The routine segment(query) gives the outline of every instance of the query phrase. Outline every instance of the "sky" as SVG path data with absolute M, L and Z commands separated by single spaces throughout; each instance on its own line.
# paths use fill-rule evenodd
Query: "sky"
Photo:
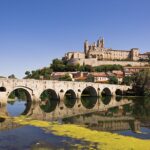
M 100 37 L 104 37 L 105 41 L 105 47 L 110 48 L 127 50 L 133 48 L 139 48 L 141 53 L 143 53 L 150 50 L 150 0 L 0 0 L 0 76 L 6 76 L 14 74 L 19 78 L 24 77 L 24 73 L 28 70 L 30 71 L 44 67 L 49 66 L 54 58 L 61 58 L 69 51 L 83 51 L 83 42 L 87 40 L 91 43 L 95 42 Z

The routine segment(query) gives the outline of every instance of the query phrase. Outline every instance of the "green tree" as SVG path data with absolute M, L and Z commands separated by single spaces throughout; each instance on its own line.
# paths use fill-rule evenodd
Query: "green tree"
M 94 76 L 91 74 L 89 74 L 86 80 L 86 82 L 94 82 Z
M 58 79 L 61 81 L 72 81 L 72 79 L 68 73 L 67 72 L 66 74 Z
M 123 70 L 123 67 L 120 65 L 100 65 L 102 66 L 98 66 L 94 67 L 95 71 L 98 72 L 104 72 L 116 70 Z
M 123 79 L 123 84 L 130 85 L 133 83 L 133 77 L 131 76 L 125 76 Z
M 135 91 L 138 95 L 146 95 L 144 96 L 148 95 L 146 96 L 150 95 L 150 69 L 142 71 L 141 71 L 135 75 L 135 79 L 134 83 L 135 83 L 133 87 Z
M 15 75 L 13 74 L 7 77 L 11 79 L 16 79 Z
M 66 66 L 62 60 L 58 59 L 54 59 L 52 62 L 51 67 L 52 70 L 53 68 L 53 71 L 58 71 L 62 72 L 65 71 Z
M 109 79 L 109 84 L 118 84 L 118 80 L 117 77 L 113 76 L 110 76 Z
M 26 71 L 25 74 L 26 76 L 30 76 L 30 71 Z

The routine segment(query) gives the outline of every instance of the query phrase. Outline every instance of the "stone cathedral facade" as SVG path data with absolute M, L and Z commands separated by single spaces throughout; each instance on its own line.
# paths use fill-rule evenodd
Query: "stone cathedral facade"
M 64 58 L 69 61 L 69 63 L 75 64 L 79 63 L 81 65 L 86 64 L 94 66 L 101 65 L 101 64 L 106 62 L 106 64 L 110 63 L 110 61 L 117 62 L 117 64 L 121 64 L 121 65 L 125 66 L 127 62 L 133 66 L 135 66 L 135 64 L 139 62 L 140 59 L 144 60 L 148 59 L 148 55 L 146 54 L 140 54 L 139 49 L 137 48 L 133 48 L 129 50 L 116 50 L 109 48 L 105 48 L 104 43 L 104 38 L 102 38 L 91 44 L 89 44 L 87 40 L 84 43 L 84 52 L 68 52 L 65 56 Z M 143 64 L 147 62 L 141 62 L 143 63 L 138 65 L 145 65 Z

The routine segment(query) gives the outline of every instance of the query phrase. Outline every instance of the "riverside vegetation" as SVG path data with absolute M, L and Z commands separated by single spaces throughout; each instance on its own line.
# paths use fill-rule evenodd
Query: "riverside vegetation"
M 88 129 L 82 126 L 77 125 L 65 124 L 59 124 L 55 122 L 49 122 L 45 121 L 33 120 L 31 118 L 27 118 L 23 116 L 19 116 L 21 117 L 14 117 L 13 120 L 13 122 L 17 123 L 21 125 L 31 125 L 37 127 L 43 128 L 48 131 L 49 131 L 58 136 L 61 136 L 73 138 L 80 140 L 84 140 L 84 141 L 88 142 L 88 149 L 92 149 L 109 150 L 144 150 L 149 150 L 150 146 L 150 141 L 148 140 L 137 139 L 132 137 L 126 137 L 121 135 L 105 132 L 93 130 Z M 86 148 L 81 145 L 81 144 L 77 144 L 78 149 L 81 149 Z M 12 118 L 10 118 L 6 117 L 8 119 L 12 119 Z M 5 116 L 1 116 L 2 119 L 2 117 L 4 118 Z M 79 131 L 81 132 L 76 132 Z

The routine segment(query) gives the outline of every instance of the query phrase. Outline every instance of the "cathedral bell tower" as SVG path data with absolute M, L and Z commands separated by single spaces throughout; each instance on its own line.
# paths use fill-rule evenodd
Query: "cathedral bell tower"
M 84 43 L 84 51 L 85 55 L 87 55 L 89 48 L 88 42 L 87 39 Z

